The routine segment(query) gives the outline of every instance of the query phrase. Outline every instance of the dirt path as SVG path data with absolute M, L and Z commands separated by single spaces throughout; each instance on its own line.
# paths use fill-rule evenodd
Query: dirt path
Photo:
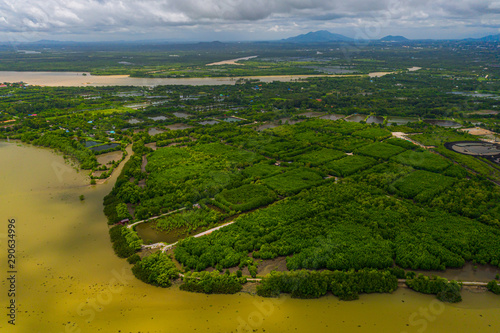
M 426 146 L 408 137 L 409 134 L 401 132 L 392 132 L 392 136 L 397 138 L 409 141 L 416 145 L 426 149 L 436 148 L 433 146 Z M 415 134 L 422 134 L 420 133 L 412 133 Z
M 195 238 L 201 237 L 209 234 L 215 231 L 232 224 L 235 222 L 233 221 L 230 222 L 219 226 L 200 233 L 193 236 Z M 173 248 L 178 242 L 166 245 L 162 242 L 158 243 L 157 243 L 149 245 L 150 248 L 155 248 L 152 246 L 155 246 L 159 244 L 163 244 L 164 246 L 161 250 L 163 253 Z M 146 246 L 143 246 L 143 248 L 146 248 Z
M 161 217 L 164 216 L 172 214 L 186 209 L 185 207 L 178 209 L 173 211 L 156 216 L 151 217 L 140 221 L 138 221 L 132 224 L 126 226 L 129 228 L 129 229 L 138 224 L 150 221 Z

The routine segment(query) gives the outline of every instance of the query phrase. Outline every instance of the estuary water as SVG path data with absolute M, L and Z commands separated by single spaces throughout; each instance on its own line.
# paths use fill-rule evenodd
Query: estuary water
M 166 289 L 150 286 L 133 278 L 128 264 L 114 255 L 110 244 L 106 219 L 102 212 L 102 199 L 111 189 L 116 178 L 117 172 L 103 185 L 90 186 L 86 175 L 65 164 L 63 157 L 51 151 L 17 143 L 0 142 L 0 271 L 6 277 L 7 229 L 8 219 L 16 219 L 16 279 L 15 283 L 17 312 L 15 326 L 8 324 L 7 307 L 10 300 L 6 293 L 10 286 L 3 277 L 0 286 L 0 302 L 2 309 L 0 332 L 48 332 L 52 333 L 77 332 L 250 332 L 391 332 L 498 332 L 500 328 L 500 297 L 490 293 L 462 291 L 464 302 L 456 305 L 439 303 L 433 296 L 419 294 L 400 287 L 394 294 L 361 295 L 360 301 L 343 302 L 332 296 L 311 300 L 296 300 L 287 296 L 276 299 L 267 299 L 245 293 L 230 295 L 208 295 L 183 292 L 176 286 Z M 85 200 L 80 201 L 79 195 L 84 195 Z
M 205 85 L 233 85 L 241 77 L 186 78 L 136 78 L 125 75 L 93 76 L 88 73 L 76 72 L 30 72 L 0 71 L 0 82 L 24 82 L 32 85 L 49 86 L 63 86 L 67 87 L 86 86 L 146 86 L 169 85 L 190 85 L 194 86 Z M 340 77 L 345 75 L 277 75 L 275 76 L 258 76 L 242 77 L 244 79 L 257 79 L 263 82 L 270 82 L 277 81 L 286 82 L 309 78 L 310 77 L 323 77 L 327 76 Z M 383 72 L 378 73 L 371 73 L 369 77 L 379 77 L 390 73 Z

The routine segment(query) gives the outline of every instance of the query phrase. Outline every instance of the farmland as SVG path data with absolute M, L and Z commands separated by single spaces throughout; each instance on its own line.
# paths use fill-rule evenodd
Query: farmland
M 285 257 L 287 270 L 294 272 L 322 270 L 334 271 L 375 270 L 377 278 L 386 279 L 390 269 L 437 270 L 462 267 L 468 261 L 499 266 L 500 245 L 500 211 L 495 202 L 500 199 L 500 189 L 452 160 L 399 139 L 386 139 L 386 129 L 373 124 L 353 124 L 342 120 L 334 121 L 313 119 L 293 125 L 284 125 L 261 132 L 232 125 L 217 125 L 209 129 L 192 129 L 187 135 L 198 139 L 180 147 L 167 147 L 151 151 L 136 146 L 136 150 L 147 159 L 146 172 L 140 175 L 147 185 L 139 190 L 138 201 L 123 201 L 134 207 L 136 218 L 142 218 L 186 206 L 187 211 L 161 218 L 156 227 L 171 230 L 187 227 L 203 229 L 217 225 L 230 218 L 234 223 L 203 237 L 184 237 L 173 250 L 174 259 L 189 271 L 203 271 L 214 268 L 220 270 L 238 268 L 254 276 L 260 261 Z M 117 185 L 113 191 L 118 199 L 128 197 L 121 193 L 131 190 L 130 182 Z M 187 290 L 199 290 L 195 280 L 189 280 Z M 339 142 L 344 143 L 342 151 L 331 147 Z M 470 193 L 470 199 L 462 200 L 461 193 Z M 240 290 L 236 283 L 230 290 Z M 362 140 L 356 133 L 364 133 Z M 228 284 L 236 281 L 228 277 Z
M 446 148 L 449 142 L 484 140 L 455 128 L 441 128 L 430 123 L 452 121 L 470 128 L 477 124 L 492 131 L 497 129 L 498 117 L 496 113 L 480 114 L 475 111 L 497 108 L 496 100 L 463 94 L 455 94 L 456 90 L 494 92 L 499 88 L 496 68 L 458 66 L 457 70 L 443 59 L 439 70 L 430 62 L 419 72 L 402 71 L 383 77 L 319 77 L 287 82 L 261 82 L 251 79 L 234 80 L 234 84 L 213 86 L 83 87 L 66 88 L 26 86 L 21 83 L 8 83 L 1 101 L 2 138 L 17 139 L 36 145 L 56 149 L 89 173 L 91 182 L 108 177 L 120 161 L 105 159 L 107 151 L 126 161 L 112 191 L 104 198 L 104 210 L 110 225 L 131 223 L 151 219 L 140 226 L 176 237 L 141 239 L 133 228 L 117 225 L 110 229 L 113 247 L 119 255 L 134 263 L 136 276 L 145 282 L 165 287 L 175 280 L 178 268 L 186 277 L 184 291 L 235 292 L 241 289 L 242 276 L 257 276 L 273 259 L 280 262 L 279 269 L 286 272 L 263 286 L 262 296 L 286 291 L 297 297 L 320 296 L 329 291 L 344 299 L 355 299 L 358 293 L 393 290 L 394 277 L 408 278 L 413 289 L 427 291 L 425 284 L 447 284 L 405 275 L 405 270 L 443 270 L 479 264 L 498 270 L 500 234 L 500 168 L 495 161 L 459 153 Z M 190 65 L 157 66 L 157 74 L 147 65 L 134 67 L 133 76 L 213 75 L 230 76 L 238 74 L 267 73 L 279 68 L 284 73 L 314 73 L 310 63 L 326 59 L 284 61 L 254 58 L 237 67 L 205 67 L 205 63 L 221 61 L 221 56 L 207 53 Z M 351 67 L 364 74 L 370 68 L 398 69 L 404 62 L 403 57 L 396 62 L 362 61 L 353 57 Z M 149 257 L 154 242 L 173 243 L 180 240 L 167 254 Z M 305 289 L 309 278 L 320 287 L 310 294 L 289 287 L 285 281 L 297 281 Z M 375 287 L 361 285 L 367 275 L 386 282 Z M 89 68 L 96 74 L 125 72 L 130 69 L 111 68 L 100 70 Z M 394 126 L 388 119 L 407 116 L 408 123 Z M 194 51 L 182 53 L 184 63 L 193 58 Z M 330 51 L 329 65 L 340 66 Z M 491 78 L 476 77 L 479 69 Z M 358 285 L 352 294 L 342 289 Z M 215 276 L 224 270 L 230 270 L 226 277 Z M 373 58 L 382 54 L 373 49 Z M 317 270 L 327 270 L 323 277 Z M 205 232 L 203 237 L 190 237 Z M 425 52 L 440 53 L 427 48 Z

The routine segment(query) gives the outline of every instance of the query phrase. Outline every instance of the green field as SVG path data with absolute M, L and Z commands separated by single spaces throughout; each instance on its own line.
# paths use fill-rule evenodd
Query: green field
M 324 170 L 333 174 L 334 175 L 342 177 L 348 176 L 365 169 L 376 164 L 375 160 L 369 157 L 362 156 L 356 155 L 352 155 L 326 164 L 323 166 Z
M 215 199 L 223 205 L 234 211 L 246 211 L 266 205 L 276 200 L 276 194 L 265 186 L 252 184 L 248 184 L 229 190 L 226 189 L 214 197 Z
M 418 201 L 427 201 L 433 198 L 433 197 L 453 184 L 456 180 L 453 178 L 430 172 L 422 170 L 418 170 L 396 181 L 392 185 L 397 191 L 397 193 L 404 197 L 414 199 Z
M 303 168 L 305 169 L 293 169 L 272 177 L 264 179 L 262 182 L 269 187 L 274 190 L 278 193 L 282 195 L 291 195 L 296 193 L 304 189 L 308 188 L 312 186 L 317 185 L 323 181 L 323 177 L 316 172 Z
M 312 166 L 318 166 L 330 161 L 334 160 L 339 159 L 346 156 L 344 152 L 336 150 L 323 148 L 318 150 L 304 154 L 299 155 L 294 158 L 294 160 L 300 162 L 304 163 L 308 163 Z
M 404 148 L 389 144 L 382 142 L 377 142 L 370 145 L 364 146 L 354 151 L 358 154 L 364 155 L 375 158 L 379 158 L 387 160 L 389 158 L 394 155 L 396 155 L 404 151 Z
M 422 169 L 430 171 L 440 172 L 449 167 L 451 164 L 448 160 L 436 154 L 426 151 L 406 151 L 391 158 L 393 160 L 399 163 L 411 166 L 418 169 Z

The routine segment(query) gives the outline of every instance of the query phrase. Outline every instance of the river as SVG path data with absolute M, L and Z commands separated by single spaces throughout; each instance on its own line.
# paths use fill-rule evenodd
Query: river
M 0 303 L 3 310 L 0 322 L 0 332 L 54 332 L 246 332 L 250 329 L 260 332 L 433 332 L 498 332 L 500 328 L 500 298 L 490 293 L 462 291 L 464 302 L 457 305 L 439 303 L 433 296 L 418 294 L 402 287 L 393 294 L 362 295 L 359 301 L 343 302 L 332 296 L 311 300 L 296 300 L 286 296 L 276 300 L 262 298 L 245 293 L 230 295 L 208 295 L 183 292 L 176 286 L 166 289 L 158 288 L 142 283 L 131 276 L 130 267 L 125 261 L 116 257 L 112 251 L 107 231 L 106 219 L 102 212 L 102 199 L 111 189 L 116 178 L 117 172 L 103 185 L 89 187 L 86 175 L 65 164 L 63 157 L 48 150 L 16 143 L 0 142 L 0 247 L 2 276 L 6 276 L 7 230 L 7 218 L 16 218 L 17 251 L 16 302 L 18 308 L 15 327 L 7 323 L 8 286 L 4 277 L 0 286 Z M 80 195 L 86 196 L 84 201 L 79 200 Z
M 32 85 L 47 86 L 62 86 L 66 87 L 85 86 L 146 86 L 169 85 L 190 85 L 194 86 L 205 85 L 234 85 L 238 79 L 256 79 L 262 82 L 270 82 L 277 81 L 286 82 L 314 77 L 327 77 L 360 76 L 360 75 L 287 75 L 263 76 L 235 77 L 189 78 L 137 78 L 126 75 L 92 76 L 88 73 L 76 72 L 30 72 L 0 71 L 0 82 L 24 82 Z M 392 73 L 390 72 L 377 72 L 368 74 L 371 77 L 379 77 Z

